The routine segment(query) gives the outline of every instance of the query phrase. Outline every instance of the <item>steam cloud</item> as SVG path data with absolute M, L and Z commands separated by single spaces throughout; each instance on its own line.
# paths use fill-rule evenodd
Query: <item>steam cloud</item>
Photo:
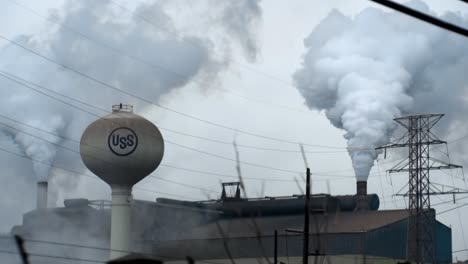
M 54 161 L 56 153 L 55 144 L 61 143 L 61 138 L 54 136 L 45 136 L 46 142 L 44 141 L 24 133 L 15 133 L 14 140 L 23 150 L 26 156 L 28 156 L 33 162 L 33 168 L 38 181 L 47 181 L 51 166 Z M 44 129 L 47 129 L 57 134 L 62 134 L 65 129 L 66 123 L 62 117 L 57 116 L 55 117 L 51 117 L 47 124 L 30 124 L 30 125 Z
M 375 147 L 388 143 L 395 128 L 394 118 L 413 112 L 438 112 L 447 113 L 451 124 L 467 112 L 463 101 L 467 88 L 465 76 L 468 68 L 468 42 L 462 37 L 397 13 L 373 8 L 367 8 L 352 18 L 346 16 L 335 10 L 330 13 L 312 32 L 304 41 L 307 50 L 302 66 L 293 76 L 297 88 L 303 96 L 309 108 L 325 112 L 327 117 L 333 125 L 346 131 L 344 135 L 355 173 L 358 181 L 366 181 L 378 153 L 374 151 Z M 447 13 L 441 18 L 460 25 L 468 24 L 459 14 Z M 408 4 L 427 13 L 431 12 L 425 4 L 419 1 L 414 1 Z
M 51 23 L 39 34 L 14 37 L 14 41 L 70 67 L 118 88 L 155 102 L 165 96 L 170 99 L 171 92 L 196 80 L 213 79 L 228 66 L 233 51 L 241 52 L 250 61 L 254 60 L 258 50 L 255 40 L 253 27 L 261 20 L 259 1 L 247 0 L 223 2 L 206 0 L 184 5 L 192 16 L 213 17 L 217 20 L 204 24 L 202 31 L 196 20 L 188 20 L 176 14 L 183 12 L 177 2 L 165 1 L 138 3 L 133 15 L 109 1 L 81 1 L 66 1 L 62 9 L 51 11 L 50 17 L 66 27 Z M 136 106 L 139 111 L 144 111 L 148 104 L 142 102 L 95 83 L 57 66 L 12 44 L 7 44 L 0 51 L 0 70 L 2 74 L 10 73 L 68 96 L 102 108 L 108 108 L 117 102 L 127 102 Z M 2 94 L 0 109 L 8 117 L 40 128 L 61 136 L 78 139 L 86 126 L 96 118 L 30 90 L 0 76 L 0 90 Z M 12 122 L 4 121 L 11 126 L 33 133 L 51 142 L 46 142 L 10 128 L 1 127 L 3 134 L 8 135 L 24 154 L 33 159 L 32 163 L 37 180 L 44 180 L 49 177 L 51 167 L 43 164 L 61 161 L 63 167 L 83 170 L 78 155 L 57 148 L 54 144 L 61 144 L 80 150 L 74 142 L 65 142 L 61 138 L 42 133 Z M 91 108 L 86 109 L 100 115 L 104 114 Z M 72 104 L 77 103 L 61 98 Z

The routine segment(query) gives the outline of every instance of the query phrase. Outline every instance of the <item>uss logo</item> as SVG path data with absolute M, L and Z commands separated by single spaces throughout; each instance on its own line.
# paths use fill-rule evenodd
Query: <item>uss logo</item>
M 122 156 L 127 156 L 133 153 L 136 149 L 138 145 L 138 138 L 136 134 L 132 129 L 126 127 L 122 127 L 116 129 L 111 132 L 108 138 L 108 144 L 109 148 L 115 155 Z

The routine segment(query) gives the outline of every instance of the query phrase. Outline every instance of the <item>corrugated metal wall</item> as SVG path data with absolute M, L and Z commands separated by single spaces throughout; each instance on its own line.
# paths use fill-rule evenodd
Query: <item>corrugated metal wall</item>
M 407 232 L 407 221 L 403 220 L 371 231 L 366 234 L 367 236 L 367 254 L 375 256 L 382 256 L 390 258 L 401 259 L 406 259 Z
M 452 263 L 452 250 L 451 229 L 448 227 L 438 222 L 437 221 L 436 230 L 436 252 L 438 263 L 446 264 L 451 263 Z

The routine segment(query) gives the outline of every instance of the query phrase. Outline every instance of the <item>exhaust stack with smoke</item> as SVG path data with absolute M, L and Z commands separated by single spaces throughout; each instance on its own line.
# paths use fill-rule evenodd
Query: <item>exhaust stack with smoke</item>
M 367 182 L 365 181 L 357 181 L 356 188 L 357 186 L 356 199 L 356 206 L 355 211 L 367 211 L 368 209 L 368 205 L 367 186 Z
M 36 201 L 37 203 L 37 207 L 36 205 L 37 210 L 42 210 L 47 208 L 48 194 L 48 182 L 46 181 L 39 181 L 37 184 L 37 197 Z
M 352 163 L 358 181 L 366 181 L 379 153 L 375 148 L 388 143 L 396 126 L 392 120 L 411 112 L 429 112 L 462 113 L 467 113 L 463 99 L 466 92 L 465 74 L 468 63 L 468 52 L 466 39 L 394 12 L 387 12 L 374 8 L 367 8 L 351 17 L 343 14 L 336 10 L 332 11 L 318 24 L 304 41 L 306 51 L 301 68 L 296 71 L 293 77 L 296 86 L 310 109 L 323 111 L 333 126 L 345 131 L 344 137 L 347 141 L 347 147 Z M 468 22 L 460 14 L 448 13 L 441 19 L 462 25 Z M 423 1 L 414 0 L 407 4 L 427 13 L 433 13 Z M 455 87 L 450 93 L 446 93 L 446 87 Z

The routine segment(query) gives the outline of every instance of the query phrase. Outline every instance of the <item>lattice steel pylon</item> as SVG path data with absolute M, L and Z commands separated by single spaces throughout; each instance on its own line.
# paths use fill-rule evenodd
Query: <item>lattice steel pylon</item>
M 408 188 L 408 192 L 403 196 L 408 196 L 409 213 L 407 251 L 407 260 L 417 263 L 436 263 L 435 242 L 435 211 L 431 209 L 430 199 L 430 195 L 435 194 L 442 194 L 431 191 L 431 183 L 429 175 L 430 170 L 437 169 L 446 169 L 461 168 L 461 166 L 448 163 L 430 158 L 430 146 L 438 144 L 446 144 L 446 142 L 439 139 L 431 132 L 431 128 L 445 115 L 441 114 L 424 114 L 422 115 L 413 115 L 394 119 L 407 130 L 403 136 L 394 142 L 377 148 L 386 150 L 390 148 L 408 147 L 409 152 L 408 157 L 400 162 L 387 172 L 390 173 L 408 171 L 409 175 Z

